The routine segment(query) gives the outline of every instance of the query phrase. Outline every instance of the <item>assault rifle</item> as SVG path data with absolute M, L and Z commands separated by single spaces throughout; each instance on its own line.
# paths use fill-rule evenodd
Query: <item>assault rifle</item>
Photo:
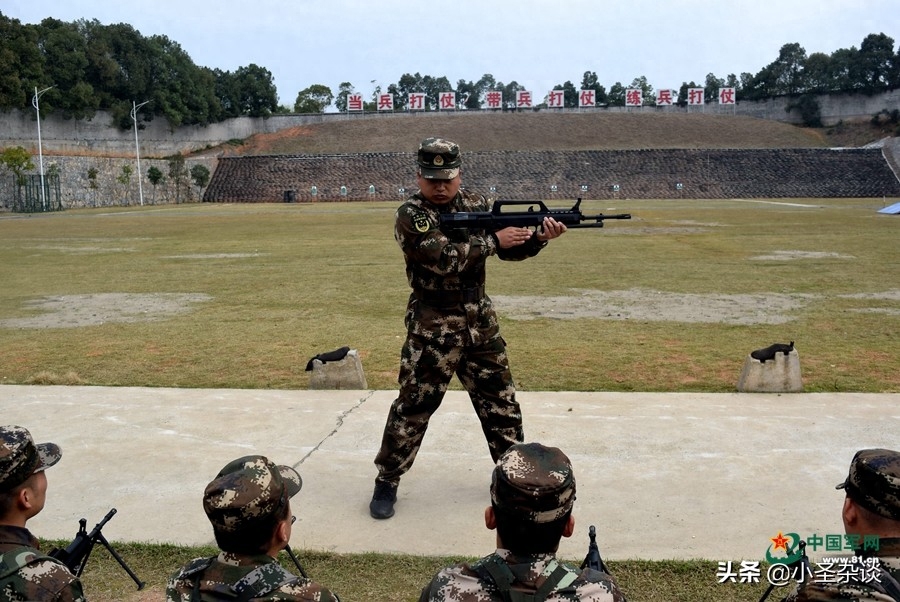
M 55 548 L 48 554 L 63 563 L 76 577 L 80 577 L 95 544 L 99 542 L 105 547 L 136 584 L 138 590 L 143 589 L 145 583 L 140 580 L 104 537 L 101 531 L 103 527 L 118 511 L 113 507 L 106 515 L 103 520 L 96 525 L 89 534 L 86 530 L 86 518 L 81 518 L 79 522 L 80 527 L 73 541 L 64 549 Z
M 494 203 L 490 212 L 459 212 L 440 215 L 440 224 L 450 229 L 479 229 L 493 232 L 508 227 L 540 227 L 545 217 L 550 217 L 570 228 L 600 228 L 604 226 L 604 219 L 631 219 L 631 214 L 591 215 L 584 215 L 580 209 L 581 200 L 580 196 L 571 209 L 549 209 L 543 201 L 515 200 L 499 200 Z M 527 206 L 526 210 L 503 211 L 506 206 Z
M 582 569 L 589 568 L 610 574 L 601 557 L 598 546 L 596 542 L 596 531 L 595 526 L 591 525 L 589 529 L 589 546 L 587 554 L 581 566 Z

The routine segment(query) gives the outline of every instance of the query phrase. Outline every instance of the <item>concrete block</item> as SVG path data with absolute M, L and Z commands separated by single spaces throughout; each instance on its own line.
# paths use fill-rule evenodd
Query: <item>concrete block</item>
M 312 360 L 312 372 L 309 383 L 309 389 L 329 389 L 348 390 L 367 389 L 367 383 L 357 350 L 351 349 L 343 359 L 324 363 L 317 359 Z
M 748 354 L 745 360 L 742 372 L 737 387 L 739 392 L 798 392 L 803 391 L 799 356 L 799 352 L 795 349 L 788 354 L 776 353 L 774 358 L 764 362 L 754 359 Z

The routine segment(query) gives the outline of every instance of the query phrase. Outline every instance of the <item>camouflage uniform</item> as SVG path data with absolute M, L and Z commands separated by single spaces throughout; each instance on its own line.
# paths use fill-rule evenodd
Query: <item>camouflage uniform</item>
M 439 228 L 441 213 L 489 211 L 492 203 L 482 195 L 461 190 L 450 202 L 441 206 L 428 202 L 420 192 L 408 199 L 396 212 L 395 237 L 404 255 L 408 282 L 412 289 L 405 314 L 407 337 L 401 352 L 398 398 L 393 402 L 385 427 L 381 447 L 375 461 L 379 471 L 377 481 L 396 484 L 412 464 L 419 449 L 431 416 L 440 405 L 452 377 L 455 373 L 468 393 L 479 418 L 494 462 L 510 445 L 523 440 L 522 418 L 503 340 L 491 300 L 485 293 L 485 266 L 488 256 L 495 255 L 504 260 L 522 260 L 535 255 L 547 244 L 533 236 L 524 245 L 502 250 L 494 233 L 480 230 L 445 232 Z M 422 143 L 433 152 L 424 154 L 420 147 L 418 163 L 421 169 L 435 169 L 443 156 L 444 175 L 456 175 L 459 163 L 458 146 L 440 139 L 429 139 Z
M 12 600 L 81 602 L 85 600 L 80 581 L 59 561 L 40 552 L 38 541 L 27 528 L 7 523 L 8 515 L 0 518 L 0 600 Z M 56 464 L 61 458 L 61 449 L 53 443 L 35 444 L 28 430 L 18 426 L 2 426 L 0 430 L 0 494 L 11 494 L 36 473 Z
M 846 491 L 846 495 L 859 505 L 880 516 L 896 522 L 895 532 L 900 531 L 900 452 L 883 449 L 868 449 L 857 452 L 852 461 L 847 479 L 836 487 Z M 882 569 L 878 582 L 818 583 L 814 579 L 800 586 L 783 600 L 787 602 L 850 600 L 900 601 L 900 537 L 881 537 L 878 551 L 858 551 L 857 556 L 877 556 Z
M 0 525 L 0 600 L 17 600 L 67 602 L 81 602 L 85 600 L 80 581 L 59 561 L 43 554 L 40 550 L 38 540 L 25 528 Z
M 189 602 L 193 600 L 210 601 L 231 600 L 236 599 L 236 585 L 244 581 L 261 592 L 260 596 L 251 596 L 248 600 L 285 601 L 308 601 L 327 602 L 339 600 L 333 593 L 309 579 L 292 575 L 273 558 L 265 554 L 249 556 L 220 552 L 217 557 L 195 559 L 170 578 L 166 593 L 168 602 Z M 199 579 L 197 583 L 198 597 L 192 598 L 195 579 Z
M 557 602 L 569 601 L 598 602 L 624 602 L 625 598 L 612 577 L 606 573 L 591 569 L 576 569 L 557 560 L 554 553 L 521 554 L 501 548 L 474 563 L 462 563 L 439 571 L 421 593 L 420 602 L 488 602 L 526 600 Z M 570 515 L 575 499 L 575 479 L 569 459 L 558 449 L 534 443 L 514 445 L 500 458 L 493 472 L 491 491 L 492 504 L 495 512 L 503 512 L 522 520 L 527 525 L 537 525 L 565 519 Z
M 214 557 L 194 559 L 171 576 L 167 584 L 166 595 L 169 602 L 236 600 L 318 601 L 325 602 L 337 601 L 338 597 L 320 585 L 304 577 L 296 577 L 280 566 L 275 558 L 265 553 L 241 554 L 224 550 Z M 227 464 L 206 488 L 203 500 L 204 509 L 216 533 L 239 534 L 257 530 L 266 520 L 283 511 L 288 499 L 300 491 L 302 484 L 301 476 L 291 467 L 276 465 L 263 456 L 254 455 L 240 458 Z

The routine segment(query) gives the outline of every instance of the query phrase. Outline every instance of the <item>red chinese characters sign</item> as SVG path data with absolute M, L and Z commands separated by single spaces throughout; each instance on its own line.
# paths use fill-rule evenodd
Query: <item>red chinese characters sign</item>
M 548 107 L 553 108 L 564 108 L 564 92 L 561 90 L 553 90 L 548 93 L 547 99 L 547 103 Z
M 579 107 L 593 107 L 596 105 L 596 101 L 595 90 L 581 90 L 579 94 Z
M 642 90 L 639 88 L 627 88 L 625 96 L 625 105 L 629 107 L 638 107 L 642 106 Z
M 363 104 L 363 98 L 361 94 L 349 94 L 347 98 L 347 111 L 362 111 L 364 107 Z
M 735 87 L 730 87 L 728 88 L 720 88 L 719 91 L 718 100 L 719 104 L 726 105 L 734 105 L 736 101 L 735 94 Z
M 516 108 L 528 108 L 532 107 L 532 96 L 530 91 L 517 91 L 516 100 Z
M 441 92 L 439 96 L 439 108 L 442 110 L 452 110 L 456 108 L 456 94 L 453 92 Z
M 498 91 L 488 91 L 485 95 L 485 99 L 487 108 L 491 109 L 495 109 L 502 108 L 502 92 Z
M 392 111 L 394 107 L 393 106 L 393 95 L 389 93 L 385 93 L 377 95 L 377 111 Z
M 669 89 L 661 89 L 657 91 L 656 105 L 661 106 L 671 106 L 674 102 L 674 97 L 673 90 Z
M 688 96 L 687 100 L 689 105 L 704 105 L 704 88 L 688 88 Z
M 425 93 L 419 93 L 411 92 L 409 94 L 408 107 L 410 111 L 421 110 L 425 110 Z

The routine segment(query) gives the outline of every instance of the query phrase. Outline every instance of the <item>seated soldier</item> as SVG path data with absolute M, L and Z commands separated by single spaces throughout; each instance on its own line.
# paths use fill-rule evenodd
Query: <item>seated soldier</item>
M 850 600 L 900 601 L 900 452 L 884 449 L 865 449 L 857 452 L 851 462 L 847 478 L 836 487 L 846 492 L 841 513 L 845 531 L 849 535 L 858 536 L 861 543 L 868 536 L 878 536 L 878 549 L 857 549 L 855 556 L 861 560 L 877 561 L 878 569 L 865 580 L 852 577 L 824 581 L 814 578 L 808 579 L 784 599 L 793 602 L 807 601 Z
M 41 552 L 38 541 L 26 527 L 26 522 L 44 509 L 47 487 L 47 478 L 44 471 L 58 462 L 61 457 L 61 449 L 53 443 L 35 444 L 28 430 L 18 426 L 0 426 L 0 600 L 52 601 L 57 602 L 84 602 L 81 583 L 63 563 Z
M 572 601 L 613 602 L 624 601 L 624 596 L 610 574 L 590 569 L 579 570 L 558 561 L 555 555 L 562 537 L 570 537 L 574 530 L 573 506 L 575 498 L 575 479 L 570 461 L 559 449 L 535 443 L 513 445 L 500 457 L 494 470 L 490 490 L 492 504 L 486 508 L 484 517 L 486 528 L 497 531 L 495 552 L 471 564 L 463 563 L 439 571 L 421 593 L 420 602 L 468 602 L 532 600 L 553 602 Z
M 301 490 L 302 482 L 299 474 L 291 467 L 275 465 L 263 456 L 254 455 L 240 458 L 227 464 L 205 490 L 203 500 L 204 509 L 212 525 L 217 544 L 221 551 L 217 556 L 195 559 L 171 576 L 167 586 L 166 594 L 168 602 L 235 600 L 264 600 L 329 602 L 338 600 L 336 595 L 309 579 L 295 576 L 283 568 L 276 559 L 279 552 L 288 546 L 293 522 L 289 499 Z

